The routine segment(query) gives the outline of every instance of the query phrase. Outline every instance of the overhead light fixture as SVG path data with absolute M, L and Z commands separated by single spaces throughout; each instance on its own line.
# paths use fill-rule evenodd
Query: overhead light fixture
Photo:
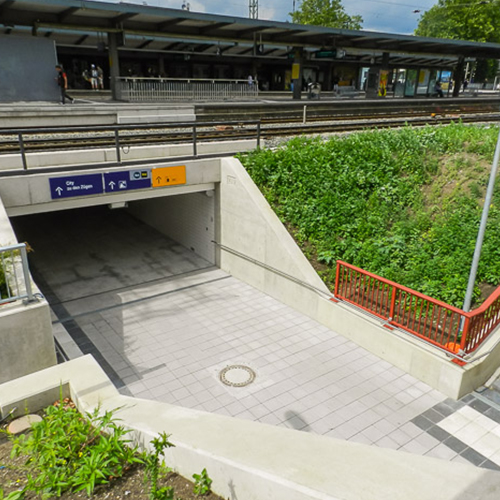
M 112 209 L 116 209 L 127 208 L 128 206 L 128 202 L 124 201 L 119 201 L 121 202 L 114 202 L 109 204 L 108 207 L 108 208 Z

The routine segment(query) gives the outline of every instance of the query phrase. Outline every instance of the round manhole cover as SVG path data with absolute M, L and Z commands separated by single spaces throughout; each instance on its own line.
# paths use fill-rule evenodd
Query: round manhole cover
M 223 369 L 220 373 L 220 378 L 221 382 L 228 386 L 237 387 L 242 387 L 248 385 L 253 382 L 256 376 L 255 372 L 250 368 L 244 365 L 230 365 Z

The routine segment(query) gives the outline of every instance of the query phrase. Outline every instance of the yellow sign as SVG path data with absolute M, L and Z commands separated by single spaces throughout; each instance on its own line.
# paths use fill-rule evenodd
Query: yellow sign
M 184 184 L 186 183 L 186 168 L 183 164 L 182 166 L 164 167 L 157 168 L 153 168 L 151 173 L 152 181 L 152 188 L 161 187 L 173 185 Z
M 298 63 L 293 63 L 292 66 L 292 80 L 298 79 L 300 74 L 300 64 Z

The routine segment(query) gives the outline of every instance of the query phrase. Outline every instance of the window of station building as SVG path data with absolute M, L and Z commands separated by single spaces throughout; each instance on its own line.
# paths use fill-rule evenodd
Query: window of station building
M 444 70 L 440 71 L 439 79 L 441 80 L 441 87 L 443 91 L 450 92 L 452 89 L 452 84 L 451 80 L 452 72 L 447 70 Z
M 438 71 L 434 69 L 430 70 L 429 83 L 429 95 L 432 95 L 436 93 L 435 90 L 435 86 L 436 82 L 438 79 Z
M 406 78 L 406 69 L 396 69 L 395 72 L 393 90 L 394 88 L 394 96 L 397 97 L 403 97 L 404 95 L 405 86 Z
M 367 81 L 368 77 L 369 69 L 368 67 L 362 67 L 359 73 L 359 77 L 358 84 L 360 89 L 365 90 L 366 90 Z
M 424 96 L 428 95 L 429 91 L 430 74 L 430 70 L 426 69 L 420 69 L 418 77 L 418 79 L 417 92 L 416 90 L 417 95 L 424 95 Z
M 344 65 L 340 70 L 340 77 L 339 86 L 355 86 L 358 72 L 358 68 L 355 66 L 350 66 Z
M 406 80 L 404 90 L 404 96 L 407 97 L 411 97 L 415 96 L 416 89 L 417 83 L 418 70 L 414 69 L 411 69 L 407 70 Z

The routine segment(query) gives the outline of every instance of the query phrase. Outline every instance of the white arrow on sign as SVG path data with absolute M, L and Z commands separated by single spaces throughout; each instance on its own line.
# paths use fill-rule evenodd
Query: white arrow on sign
M 110 181 L 109 184 L 110 187 L 113 191 L 115 184 L 115 182 L 114 181 Z
M 63 188 L 59 187 L 58 186 L 55 190 L 60 197 L 61 195 L 61 194 L 63 190 Z

